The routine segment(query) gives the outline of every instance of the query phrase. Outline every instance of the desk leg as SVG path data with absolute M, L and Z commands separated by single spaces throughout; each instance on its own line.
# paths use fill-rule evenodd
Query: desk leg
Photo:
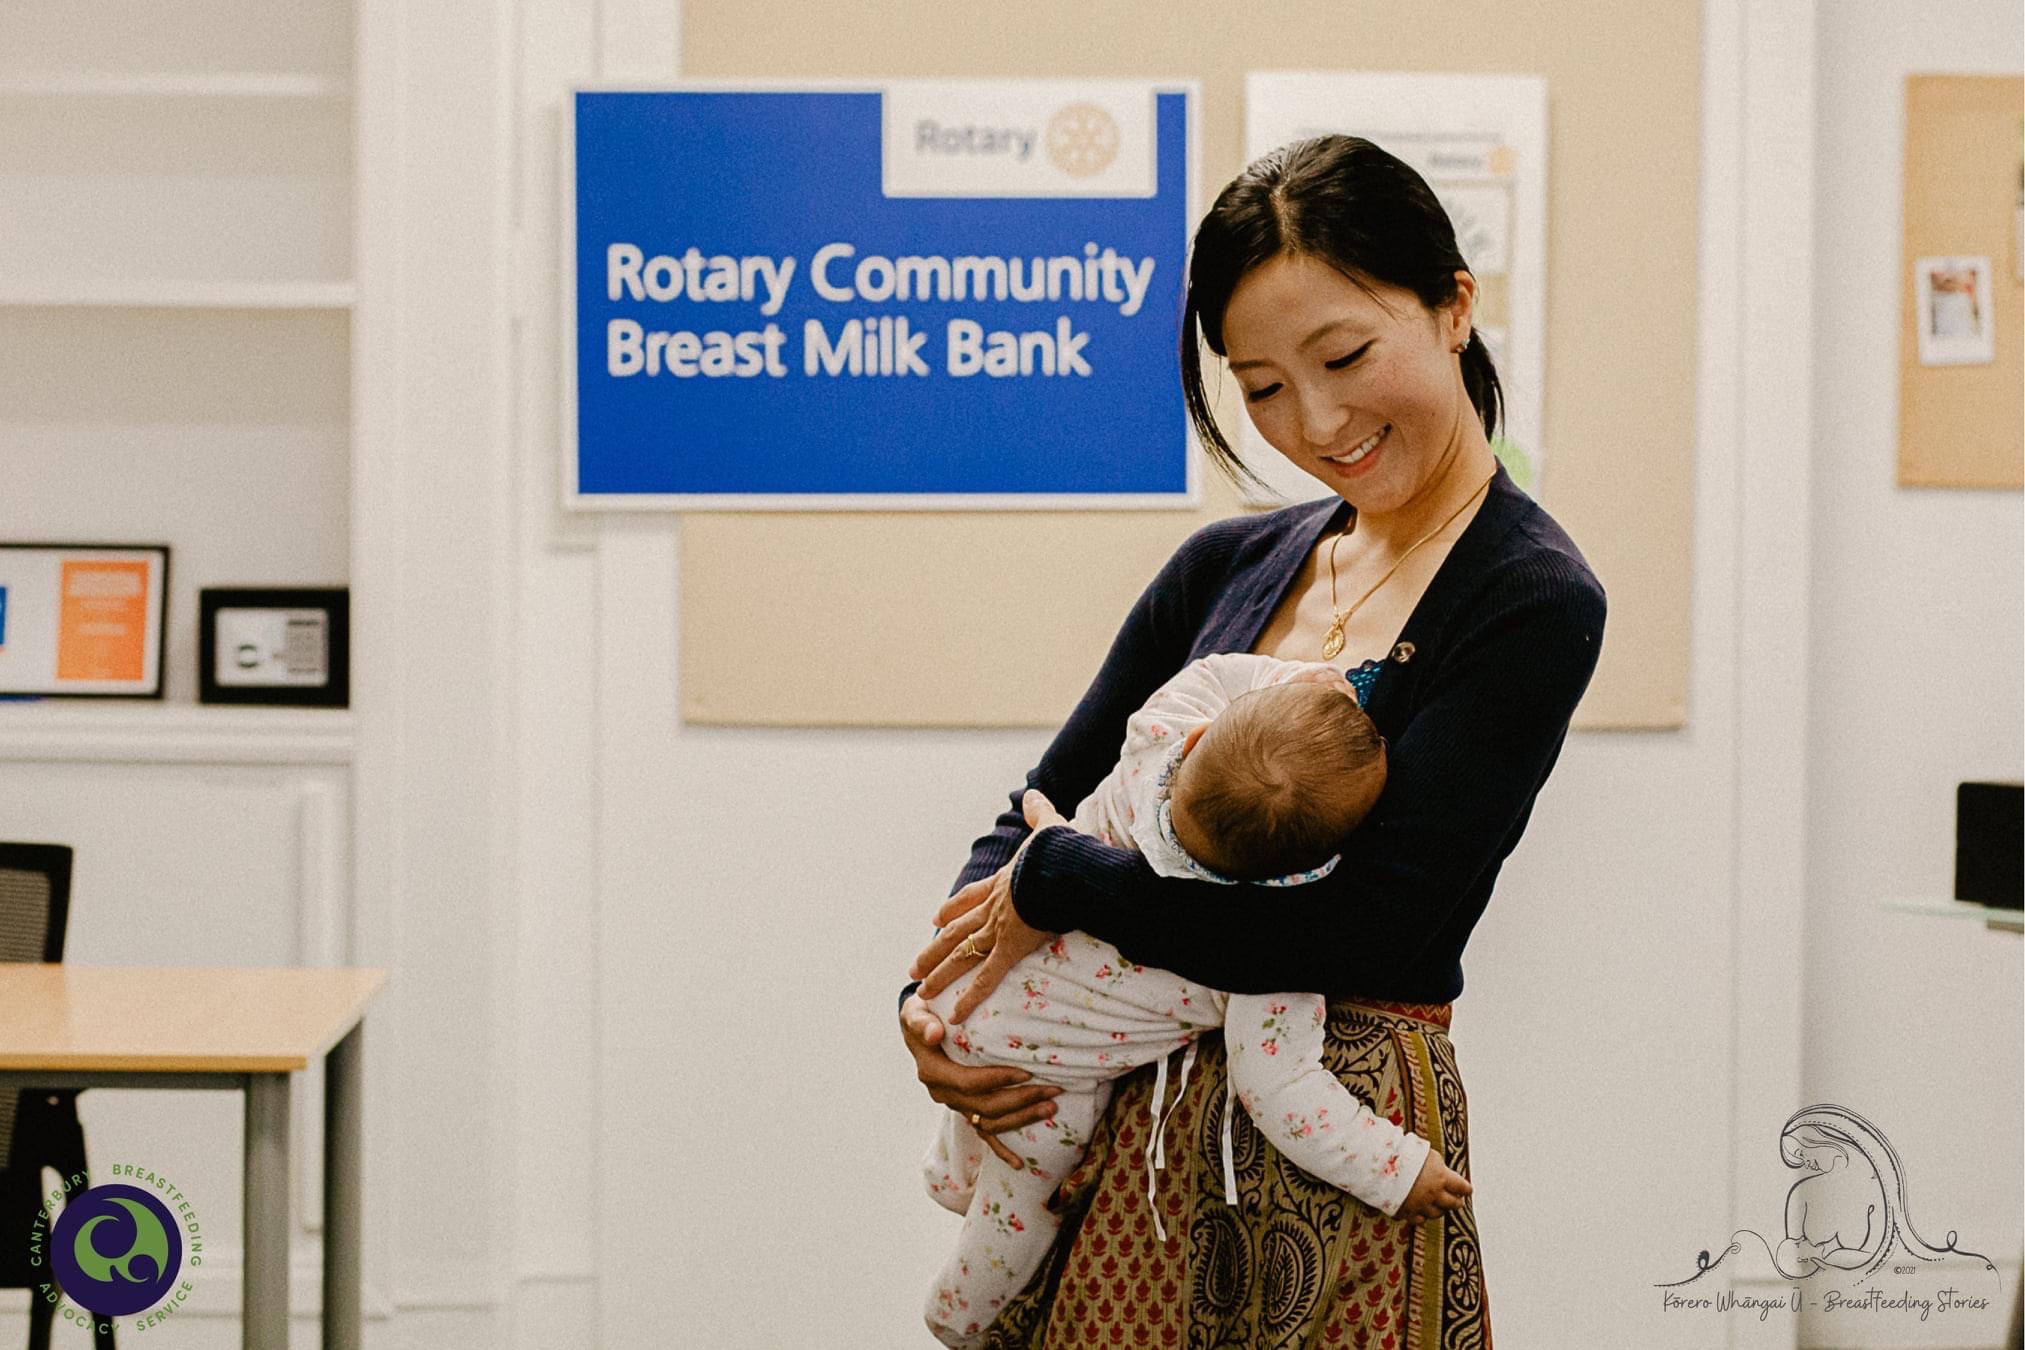
M 249 1073 L 245 1080 L 245 1151 L 243 1168 L 244 1228 L 243 1328 L 242 1343 L 245 1350 L 287 1350 L 290 1246 L 288 1189 L 289 1077 L 287 1073 Z
M 323 1205 L 323 1350 L 361 1350 L 361 1155 L 363 1067 L 363 1019 L 328 1052 L 325 1062 Z

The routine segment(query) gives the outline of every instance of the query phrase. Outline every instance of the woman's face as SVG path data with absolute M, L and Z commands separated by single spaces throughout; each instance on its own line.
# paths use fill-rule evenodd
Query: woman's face
M 1459 271 L 1457 300 L 1447 311 L 1429 312 L 1408 289 L 1377 285 L 1382 305 L 1328 263 L 1305 255 L 1282 252 L 1241 277 L 1224 312 L 1223 334 L 1228 362 L 1243 391 L 1249 416 L 1263 437 L 1280 453 L 1362 511 L 1385 513 L 1411 502 L 1447 461 L 1466 418 L 1475 420 L 1454 349 L 1468 338 L 1475 280 Z

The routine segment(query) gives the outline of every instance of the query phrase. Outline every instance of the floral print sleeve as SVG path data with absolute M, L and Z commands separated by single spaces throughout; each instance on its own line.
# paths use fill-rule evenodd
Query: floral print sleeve
M 1321 1052 L 1327 1014 L 1325 999 L 1314 994 L 1234 995 L 1228 1000 L 1225 1029 L 1231 1081 L 1240 1103 L 1269 1141 L 1303 1170 L 1394 1216 L 1414 1183 L 1431 1147 L 1425 1138 L 1408 1132 L 1358 1099 L 1322 1065 Z

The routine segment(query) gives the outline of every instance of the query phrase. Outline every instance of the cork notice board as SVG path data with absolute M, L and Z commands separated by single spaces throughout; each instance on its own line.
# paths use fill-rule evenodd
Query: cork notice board
M 1559 0 L 1528 7 L 1470 6 L 1468 21 L 1403 0 L 1353 6 L 1290 0 L 1263 26 L 1231 25 L 1227 7 L 1145 0 L 1039 0 L 1003 12 L 894 0 L 875 11 L 796 0 L 770 6 L 691 0 L 683 6 L 683 76 L 809 78 L 1016 76 L 1195 79 L 1201 92 L 1198 213 L 1242 167 L 1245 72 L 1287 69 L 1292 49 L 1312 69 L 1534 73 L 1549 89 L 1548 323 L 1542 436 L 1550 464 L 1537 495 L 1580 546 L 1610 593 L 1609 633 L 1577 727 L 1664 728 L 1683 724 L 1687 684 L 1697 312 L 1701 50 L 1701 6 L 1600 7 Z M 1234 490 L 1205 465 L 1197 510 L 687 514 L 680 519 L 680 706 L 690 723 L 788 726 L 1059 727 L 1087 686 L 1131 604 L 1184 536 L 1212 520 L 1246 511 Z M 1234 380 L 1210 388 L 1226 433 L 1234 440 L 1245 415 Z M 1105 427 L 1090 426 L 1090 454 L 1104 454 Z
M 2025 82 L 2016 77 L 1914 75 L 1906 80 L 1901 289 L 1898 483 L 1902 486 L 2018 488 L 2025 479 L 2025 343 L 2025 289 L 2018 278 L 2021 134 L 2025 134 Z M 1932 305 L 1922 306 L 1918 259 L 1986 259 L 1990 314 L 1976 314 L 1972 323 L 1993 325 L 1993 360 L 1962 364 L 1922 364 L 1920 327 Z

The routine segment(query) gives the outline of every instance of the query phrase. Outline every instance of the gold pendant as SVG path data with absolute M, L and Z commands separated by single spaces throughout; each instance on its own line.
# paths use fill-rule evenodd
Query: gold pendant
M 1345 642 L 1342 618 L 1337 618 L 1332 623 L 1326 635 L 1322 650 L 1322 659 L 1329 660 L 1335 658 L 1343 649 Z

